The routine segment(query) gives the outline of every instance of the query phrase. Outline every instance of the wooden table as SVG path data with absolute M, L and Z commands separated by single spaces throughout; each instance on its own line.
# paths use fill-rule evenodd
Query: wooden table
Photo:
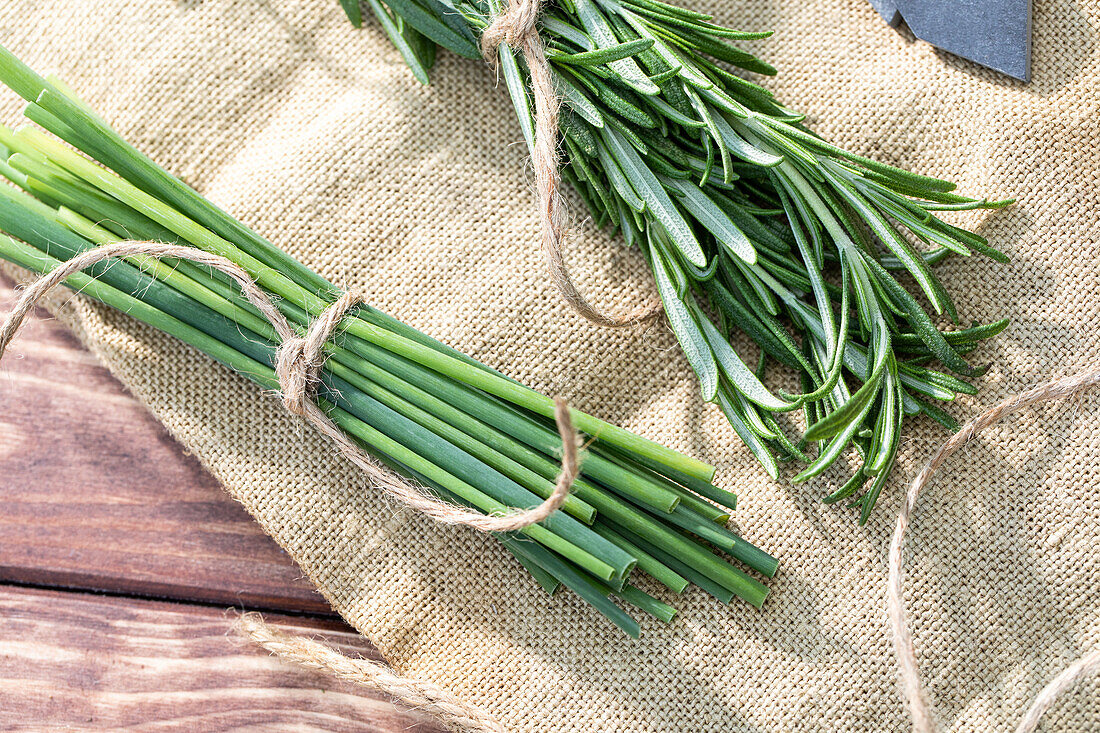
M 366 690 L 278 660 L 231 632 L 232 608 L 258 610 L 284 630 L 323 637 L 348 653 L 378 659 L 376 651 L 335 615 L 293 562 L 82 346 L 66 329 L 41 313 L 24 329 L 0 366 L 0 730 L 39 730 L 150 727 L 184 730 L 265 729 L 435 733 L 441 727 Z M 15 298 L 11 282 L 0 276 L 0 313 L 6 314 Z

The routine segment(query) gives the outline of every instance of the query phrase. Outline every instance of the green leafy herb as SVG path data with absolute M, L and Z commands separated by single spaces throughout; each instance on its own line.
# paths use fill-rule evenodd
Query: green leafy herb
M 907 172 L 832 145 L 801 125 L 802 116 L 787 110 L 764 88 L 733 72 L 773 75 L 776 69 L 735 45 L 735 41 L 768 36 L 720 27 L 708 15 L 655 0 L 573 0 L 545 9 L 539 28 L 565 103 L 566 178 L 584 183 L 581 191 L 596 220 L 618 226 L 627 242 L 645 250 L 672 327 L 701 383 L 704 398 L 716 403 L 770 474 L 777 475 L 776 457 L 811 462 L 794 480 L 816 477 L 852 448 L 866 459 L 861 469 L 827 500 L 851 499 L 865 522 L 892 465 L 904 417 L 922 412 L 947 425 L 954 424 L 943 411 L 912 395 L 947 401 L 971 385 L 945 373 L 905 361 L 900 355 L 928 357 L 963 377 L 979 375 L 963 358 L 976 341 L 1000 333 L 1006 321 L 944 333 L 892 272 L 908 272 L 938 315 L 958 321 L 955 305 L 931 267 L 947 256 L 980 253 L 1001 262 L 1008 259 L 981 237 L 941 221 L 939 211 L 1000 208 L 1012 202 L 961 197 L 947 181 Z M 778 399 L 751 378 L 729 343 L 734 330 L 745 331 L 766 355 L 797 372 L 805 393 Z M 504 45 L 498 50 L 524 134 L 530 145 L 533 121 L 515 55 Z M 496 0 L 454 0 L 453 7 L 477 34 L 498 9 Z M 810 430 L 795 444 L 767 413 L 790 410 L 792 404 L 805 410 Z M 370 0 L 387 4 L 394 13 L 419 0 Z

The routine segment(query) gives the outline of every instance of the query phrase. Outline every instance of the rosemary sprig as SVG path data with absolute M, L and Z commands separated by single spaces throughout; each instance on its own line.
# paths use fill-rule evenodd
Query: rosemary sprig
M 945 316 L 958 325 L 957 309 L 931 267 L 948 256 L 979 253 L 1002 262 L 1008 259 L 981 237 L 943 222 L 938 212 L 1006 207 L 1010 202 L 960 197 L 949 182 L 908 172 L 843 150 L 812 133 L 768 91 L 740 74 L 775 74 L 775 69 L 733 43 L 770 34 L 740 32 L 714 24 L 710 16 L 655 0 L 562 0 L 543 12 L 539 29 L 564 107 L 560 128 L 567 164 L 563 170 L 599 223 L 620 231 L 628 244 L 637 245 L 649 263 L 672 328 L 698 378 L 704 399 L 716 404 L 770 475 L 777 478 L 780 460 L 805 464 L 792 480 L 798 484 L 820 475 L 853 448 L 864 460 L 855 475 L 825 501 L 849 500 L 865 523 L 894 462 L 904 417 L 922 413 L 950 427 L 953 420 L 928 400 L 949 401 L 974 389 L 960 378 L 981 375 L 963 359 L 976 341 L 998 334 L 1007 320 L 944 334 L 932 319 Z M 423 50 L 436 43 L 464 56 L 476 56 L 476 38 L 499 9 L 499 0 L 371 0 L 370 7 L 422 82 L 434 57 Z M 499 64 L 529 146 L 532 141 L 532 108 L 523 60 L 502 44 Z M 800 394 L 774 394 L 759 377 L 770 360 L 796 371 L 804 387 Z M 761 346 L 761 363 L 751 369 L 729 343 L 739 329 Z M 787 438 L 775 415 L 795 411 L 802 411 L 809 427 L 798 441 Z M 932 309 L 926 309 L 895 277 L 901 271 L 912 277 Z M 360 25 L 359 4 L 343 0 L 351 20 Z M 396 20 L 407 23 L 400 38 L 389 29 Z M 938 361 L 947 371 L 929 369 L 928 361 Z
M 96 246 L 133 238 L 178 243 L 221 255 L 240 266 L 277 300 L 277 307 L 300 333 L 338 294 L 334 286 L 186 186 L 128 144 L 58 80 L 41 78 L 0 46 L 0 80 L 29 101 L 24 114 L 56 137 L 28 125 L 15 130 L 0 126 L 0 174 L 14 185 L 0 185 L 0 231 L 0 257 L 37 272 L 46 272 Z M 317 401 L 341 429 L 382 462 L 456 503 L 488 513 L 538 505 L 554 489 L 561 440 L 548 418 L 546 397 L 372 308 L 363 306 L 342 321 L 338 343 L 329 343 Z M 568 586 L 627 633 L 636 636 L 640 627 L 611 597 L 668 622 L 676 610 L 634 586 L 636 568 L 679 594 L 689 580 L 727 602 L 735 595 L 759 607 L 768 589 L 739 565 L 771 578 L 778 562 L 724 527 L 730 514 L 703 497 L 733 509 L 735 497 L 711 484 L 714 468 L 575 410 L 572 422 L 590 438 L 581 474 L 563 508 L 542 522 L 497 537 L 548 593 Z M 184 341 L 265 388 L 279 389 L 273 366 L 280 337 L 224 274 L 187 262 L 136 256 L 102 262 L 67 279 L 69 286 Z M 676 570 L 659 558 L 676 558 Z

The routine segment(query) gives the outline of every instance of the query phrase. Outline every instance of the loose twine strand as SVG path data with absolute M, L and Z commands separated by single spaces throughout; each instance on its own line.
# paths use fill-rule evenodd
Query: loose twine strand
M 381 692 L 409 707 L 434 717 L 454 730 L 470 733 L 505 733 L 503 726 L 481 708 L 461 701 L 445 689 L 433 683 L 399 676 L 389 666 L 366 659 L 349 657 L 325 644 L 307 637 L 290 635 L 277 630 L 265 622 L 259 613 L 249 612 L 241 615 L 235 624 L 237 631 L 278 657 Z
M 919 733 L 935 733 L 938 725 L 926 697 L 919 674 L 913 642 L 903 603 L 903 581 L 902 550 L 909 519 L 919 495 L 945 460 L 964 446 L 980 432 L 1011 414 L 1034 404 L 1064 399 L 1100 385 L 1100 369 L 1094 369 L 1049 382 L 1007 399 L 979 415 L 937 449 L 911 483 L 899 515 L 889 552 L 888 612 L 893 634 L 893 645 L 898 658 L 901 686 L 913 719 L 913 730 Z M 1017 733 L 1031 733 L 1035 731 L 1042 716 L 1054 703 L 1058 697 L 1084 678 L 1100 669 L 1100 650 L 1095 650 L 1075 662 L 1051 681 L 1036 697 L 1016 729 Z
M 522 53 L 529 71 L 535 107 L 534 139 L 531 152 L 542 238 L 542 247 L 552 280 L 569 306 L 589 321 L 605 327 L 624 328 L 647 322 L 660 314 L 663 308 L 659 299 L 623 314 L 610 314 L 600 311 L 581 293 L 569 274 L 562 251 L 566 233 L 564 205 L 560 192 L 559 159 L 557 141 L 560 100 L 553 86 L 550 68 L 537 27 L 538 15 L 545 0 L 509 0 L 503 9 L 483 32 L 481 39 L 481 50 L 486 61 L 495 66 L 498 46 L 504 44 Z
M 228 259 L 195 248 L 149 241 L 123 241 L 90 249 L 71 259 L 27 287 L 0 329 L 0 358 L 36 304 L 52 289 L 74 274 L 107 259 L 143 256 L 184 259 L 222 271 L 237 283 L 248 300 L 274 328 L 281 340 L 276 359 L 276 373 L 286 408 L 309 421 L 336 445 L 341 453 L 365 474 L 373 487 L 441 523 L 466 526 L 485 532 L 514 531 L 546 519 L 564 503 L 579 472 L 580 465 L 577 433 L 573 428 L 567 403 L 560 398 L 555 400 L 555 419 L 563 442 L 562 469 L 551 495 L 537 507 L 490 516 L 467 510 L 429 495 L 426 490 L 404 479 L 377 462 L 345 434 L 311 398 L 325 360 L 324 345 L 337 330 L 344 315 L 364 299 L 360 291 L 347 291 L 316 318 L 301 339 L 269 298 L 243 269 Z

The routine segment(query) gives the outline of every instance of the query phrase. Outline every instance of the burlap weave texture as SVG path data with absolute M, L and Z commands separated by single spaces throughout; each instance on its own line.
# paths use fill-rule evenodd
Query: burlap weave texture
M 0 2 L 0 40 L 36 69 L 55 69 L 136 146 L 332 280 L 365 288 L 377 306 L 543 391 L 718 465 L 722 483 L 740 495 L 736 527 L 783 562 L 763 612 L 736 602 L 728 608 L 694 589 L 674 601 L 682 613 L 671 626 L 645 620 L 641 641 L 630 641 L 566 591 L 549 599 L 496 543 L 467 530 L 436 527 L 371 492 L 360 477 L 274 399 L 170 339 L 80 299 L 68 299 L 59 314 L 295 558 L 345 618 L 373 640 L 399 671 L 436 681 L 518 731 L 646 731 L 903 730 L 907 722 L 897 693 L 884 604 L 886 548 L 903 481 L 944 435 L 930 423 L 910 420 L 896 479 L 867 528 L 857 528 L 852 512 L 819 504 L 828 480 L 797 488 L 768 480 L 713 407 L 702 404 L 690 371 L 664 324 L 632 332 L 602 331 L 567 311 L 544 275 L 524 148 L 507 96 L 485 64 L 442 54 L 430 88 L 416 83 L 376 26 L 354 31 L 331 0 L 169 2 Z M 1003 267 L 978 257 L 949 261 L 940 270 L 966 321 L 1011 317 L 1011 330 L 975 355 L 994 365 L 978 396 L 952 408 L 960 418 L 1042 379 L 1071 372 L 1095 360 L 1100 340 L 1100 3 L 1035 0 L 1034 82 L 1024 86 L 943 54 L 887 28 L 863 0 L 723 0 L 700 8 L 737 27 L 778 31 L 753 47 L 781 69 L 770 85 L 821 133 L 864 154 L 958 181 L 964 193 L 1020 199 L 1011 210 L 967 219 L 1014 259 Z M 1100 400 L 1011 419 L 951 461 L 919 507 L 909 539 L 907 596 L 921 667 L 944 723 L 958 731 L 1010 729 L 1045 680 L 1100 641 L 1100 594 L 1095 539 L 1100 528 Z M 605 309 L 642 303 L 654 292 L 638 253 L 590 227 L 575 198 L 576 234 L 567 246 L 574 272 Z M 1099 685 L 1091 682 L 1065 699 L 1046 721 L 1049 730 L 1100 730 Z M 14 122 L 18 108 L 12 94 L 4 98 L 4 119 Z

